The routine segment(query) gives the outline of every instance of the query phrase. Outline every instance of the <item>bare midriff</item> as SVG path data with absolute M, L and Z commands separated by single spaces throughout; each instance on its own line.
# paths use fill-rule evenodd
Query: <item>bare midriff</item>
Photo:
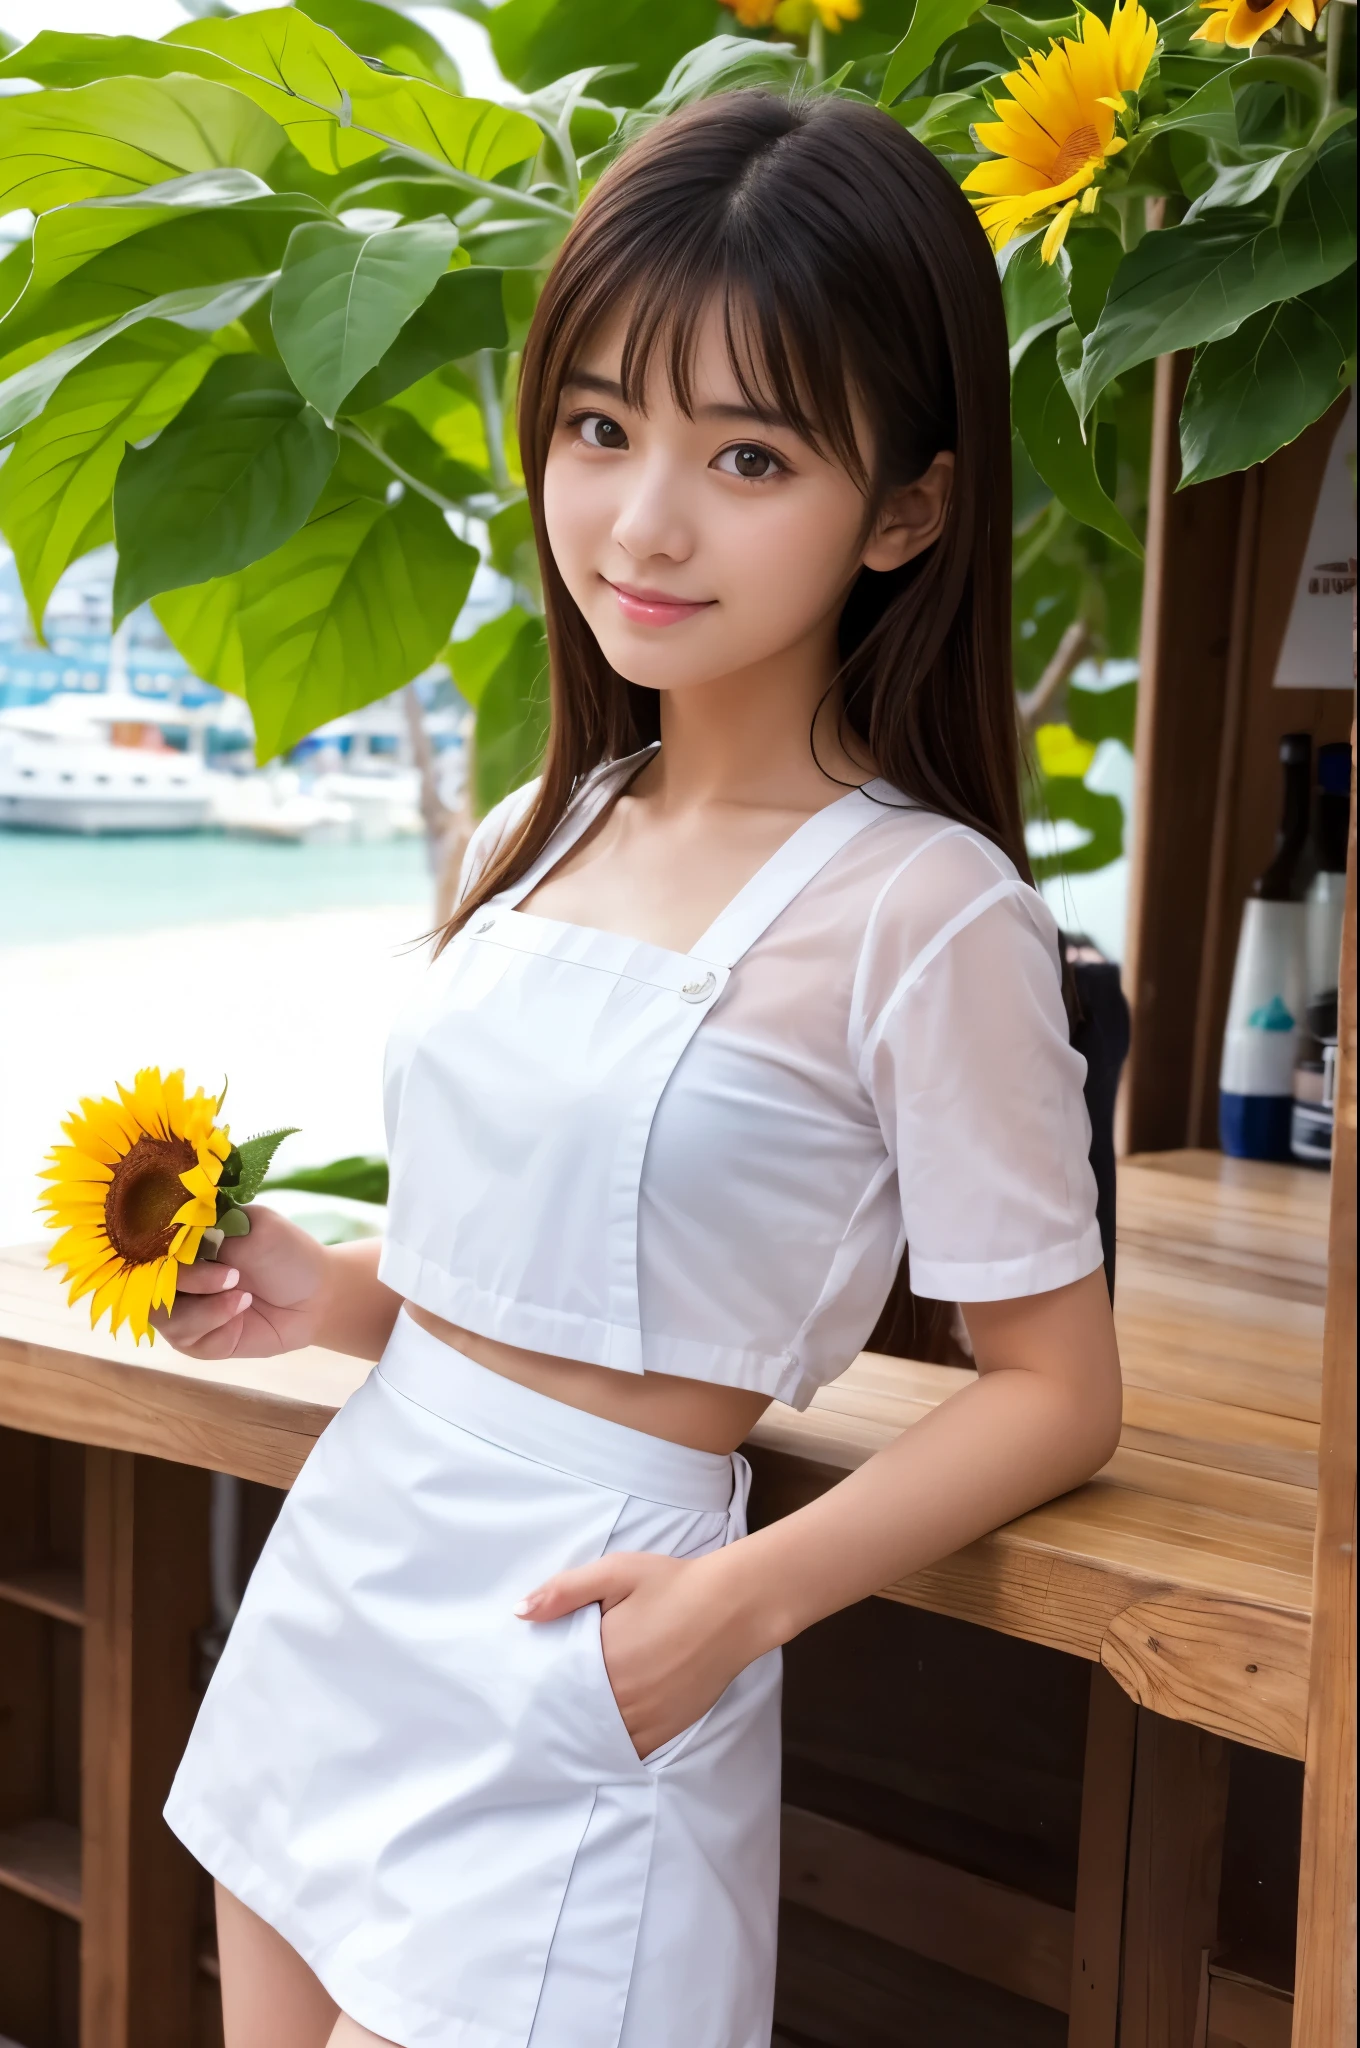
M 635 1374 L 515 1347 L 463 1329 L 407 1301 L 406 1313 L 422 1328 L 479 1365 L 560 1402 L 640 1432 L 706 1452 L 724 1455 L 738 1448 L 768 1405 L 770 1396 L 667 1374 Z

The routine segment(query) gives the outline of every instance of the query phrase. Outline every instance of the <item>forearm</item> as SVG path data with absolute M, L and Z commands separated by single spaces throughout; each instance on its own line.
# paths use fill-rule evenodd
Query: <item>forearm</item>
M 377 1279 L 381 1240 L 366 1239 L 326 1248 L 323 1284 L 318 1305 L 316 1344 L 356 1357 L 376 1361 L 385 1349 L 403 1299 Z
M 1016 1516 L 1086 1480 L 1110 1455 L 1116 1434 L 1108 1392 L 1095 1400 L 1063 1383 L 1018 1369 L 992 1371 L 944 1403 L 891 1445 L 807 1507 L 763 1529 L 714 1559 L 735 1624 L 757 1655 L 813 1623 L 958 1550 Z

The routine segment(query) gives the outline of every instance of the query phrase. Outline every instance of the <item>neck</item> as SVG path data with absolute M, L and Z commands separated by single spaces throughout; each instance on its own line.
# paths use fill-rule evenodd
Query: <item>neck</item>
M 685 810 L 719 802 L 814 810 L 874 775 L 873 764 L 853 733 L 841 730 L 839 692 L 833 687 L 837 664 L 833 625 L 820 644 L 801 644 L 751 668 L 660 693 L 661 752 L 646 776 L 653 795 L 665 806 Z

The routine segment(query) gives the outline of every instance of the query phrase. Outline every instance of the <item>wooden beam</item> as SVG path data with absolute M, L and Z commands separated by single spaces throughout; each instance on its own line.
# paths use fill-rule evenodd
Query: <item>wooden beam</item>
M 1202 2048 L 1203 1987 L 1207 1988 L 1207 1963 L 1217 1937 L 1217 1914 L 1229 1771 L 1229 1748 L 1223 1739 L 1140 1708 L 1135 1760 L 1119 2039 L 1120 2048 Z
M 127 2031 L 129 1943 L 133 1674 L 132 1661 L 134 1459 L 130 1454 L 92 1448 L 86 1452 L 85 1602 L 86 1608 L 82 1725 L 82 1893 L 85 1905 L 81 1950 L 81 2048 L 134 2048 Z
M 1102 1667 L 1092 1670 L 1083 1783 L 1069 2013 L 1068 2048 L 1115 2048 L 1118 2038 L 1120 1973 L 1137 1720 L 1137 1708 Z
M 780 1894 L 786 1900 L 1052 2009 L 1066 2011 L 1071 1980 L 1073 1914 L 1060 1907 L 813 1812 L 787 1805 L 783 1809 Z
M 1314 1610 L 1305 1772 L 1294 2048 L 1354 2048 L 1356 2037 L 1357 1964 L 1356 1599 L 1356 1176 L 1357 1168 L 1356 921 L 1356 794 L 1353 780 L 1341 975 L 1341 1015 L 1334 1147 L 1328 1299 L 1324 1344 L 1319 1500 L 1314 1569 Z

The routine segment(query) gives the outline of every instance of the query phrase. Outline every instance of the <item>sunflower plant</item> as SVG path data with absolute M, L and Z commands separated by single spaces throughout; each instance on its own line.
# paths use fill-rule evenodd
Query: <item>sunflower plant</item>
M 71 1304 L 90 1295 L 92 1328 L 107 1310 L 114 1333 L 126 1322 L 137 1341 L 155 1338 L 148 1321 L 153 1310 L 173 1305 L 179 1266 L 216 1253 L 225 1238 L 249 1232 L 246 1208 L 262 1186 L 275 1152 L 292 1129 L 277 1129 L 235 1145 L 220 1116 L 224 1095 L 187 1094 L 183 1069 L 164 1075 L 155 1067 L 139 1070 L 130 1089 L 119 1084 L 116 1097 L 85 1098 L 62 1126 L 65 1143 L 53 1147 L 42 1177 L 48 1184 L 39 1199 L 49 1227 L 59 1233 L 47 1262 L 63 1271 Z
M 1354 7 L 1328 0 L 1104 0 L 1055 15 L 1063 0 L 666 0 L 455 0 L 484 24 L 509 91 L 500 101 L 469 97 L 429 21 L 381 0 L 307 0 L 240 14 L 216 0 L 162 39 L 41 32 L 1 61 L 0 153 L 0 214 L 28 208 L 34 226 L 0 264 L 0 526 L 12 547 L 37 632 L 58 577 L 85 550 L 114 541 L 118 616 L 147 601 L 194 670 L 250 702 L 261 760 L 445 660 L 475 717 L 473 803 L 480 812 L 533 770 L 547 719 L 541 603 L 512 419 L 518 353 L 545 271 L 591 185 L 630 138 L 677 106 L 738 84 L 846 95 L 881 106 L 938 156 L 972 199 L 995 247 L 1010 324 L 1016 461 L 1016 654 L 1021 689 L 1031 690 L 1075 620 L 1094 655 L 1134 652 L 1153 358 L 1171 350 L 1194 354 L 1180 425 L 1187 483 L 1258 462 L 1317 418 L 1353 378 L 1355 317 Z M 455 632 L 479 559 L 501 571 L 507 609 L 469 637 Z

